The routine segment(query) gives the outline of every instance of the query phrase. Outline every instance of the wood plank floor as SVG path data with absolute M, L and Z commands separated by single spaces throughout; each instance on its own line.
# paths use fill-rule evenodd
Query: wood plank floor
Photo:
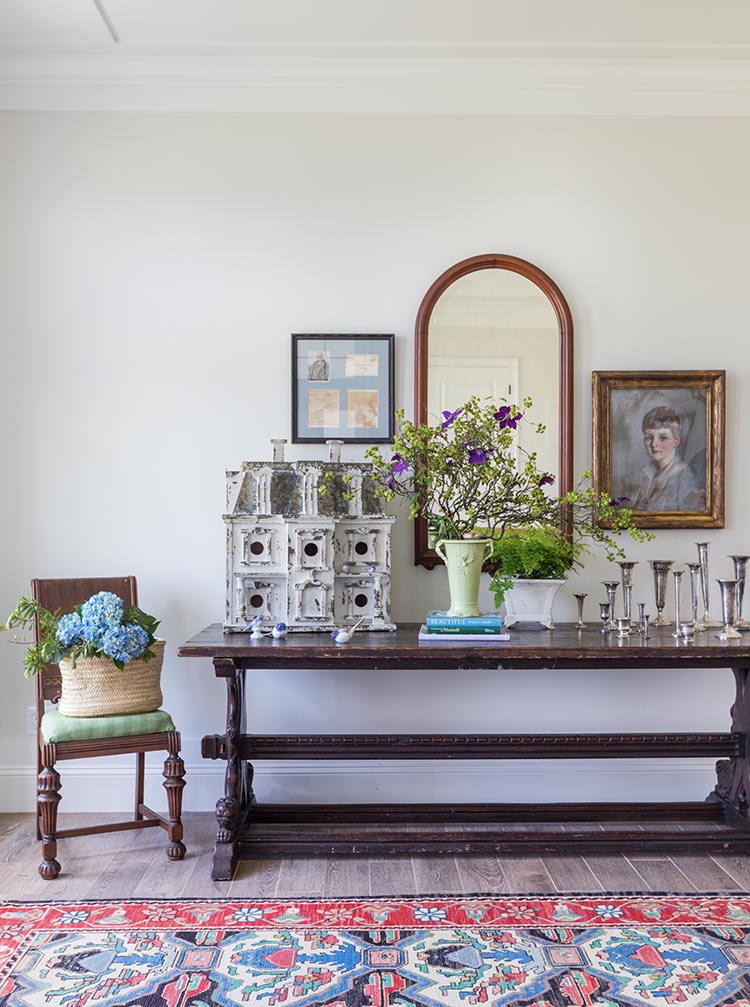
M 9 899 L 51 900 L 96 898 L 253 897 L 325 897 L 492 893 L 638 892 L 663 891 L 688 893 L 750 890 L 750 856 L 634 854 L 630 856 L 602 855 L 547 857 L 496 857 L 488 856 L 303 858 L 241 861 L 232 882 L 212 882 L 210 872 L 215 820 L 211 813 L 186 815 L 185 821 L 186 860 L 171 864 L 164 855 L 165 836 L 161 829 L 83 837 L 60 841 L 58 855 L 63 870 L 56 882 L 43 882 L 37 873 L 41 846 L 35 841 L 33 815 L 0 814 L 0 898 Z M 61 828 L 94 824 L 101 816 L 61 815 Z M 111 822 L 118 816 L 105 816 Z

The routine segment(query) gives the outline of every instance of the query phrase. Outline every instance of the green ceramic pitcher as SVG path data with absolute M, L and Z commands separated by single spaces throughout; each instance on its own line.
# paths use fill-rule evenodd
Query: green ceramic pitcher
M 484 561 L 492 553 L 493 545 L 491 539 L 442 539 L 436 544 L 435 549 L 439 556 L 444 560 L 448 573 L 451 604 L 447 614 L 451 616 L 476 617 L 482 614 L 478 605 L 478 596 L 481 572 Z

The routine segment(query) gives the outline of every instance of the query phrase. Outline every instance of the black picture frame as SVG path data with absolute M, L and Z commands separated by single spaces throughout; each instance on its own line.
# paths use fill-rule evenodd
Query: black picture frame
M 292 443 L 324 443 L 332 438 L 346 443 L 390 443 L 394 434 L 394 334 L 358 334 L 292 333 Z

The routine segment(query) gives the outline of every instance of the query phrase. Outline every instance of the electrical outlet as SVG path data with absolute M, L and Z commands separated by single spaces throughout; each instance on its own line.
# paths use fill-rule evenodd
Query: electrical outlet
M 30 736 L 36 735 L 37 729 L 37 722 L 36 707 L 34 706 L 27 707 L 26 722 L 26 734 Z

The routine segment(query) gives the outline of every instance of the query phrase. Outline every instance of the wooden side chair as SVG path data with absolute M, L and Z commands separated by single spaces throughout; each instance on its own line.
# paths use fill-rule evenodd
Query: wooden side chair
M 185 769 L 180 754 L 180 737 L 169 714 L 161 710 L 151 713 L 95 718 L 66 717 L 56 711 L 45 713 L 45 700 L 58 702 L 61 690 L 60 670 L 55 664 L 36 676 L 37 750 L 37 838 L 42 841 L 43 860 L 39 867 L 41 877 L 50 881 L 57 877 L 61 869 L 57 858 L 57 840 L 61 838 L 159 826 L 168 832 L 167 858 L 180 861 L 185 855 L 181 814 Z M 61 785 L 56 765 L 58 761 L 135 752 L 136 758 L 134 819 L 126 821 L 67 830 L 57 830 L 57 816 Z M 114 578 L 32 580 L 32 596 L 45 608 L 53 612 L 67 613 L 99 591 L 109 591 L 121 597 L 126 605 L 137 604 L 136 580 L 133 576 Z M 158 814 L 144 804 L 145 752 L 160 750 L 167 751 L 163 774 L 168 803 L 168 818 Z

